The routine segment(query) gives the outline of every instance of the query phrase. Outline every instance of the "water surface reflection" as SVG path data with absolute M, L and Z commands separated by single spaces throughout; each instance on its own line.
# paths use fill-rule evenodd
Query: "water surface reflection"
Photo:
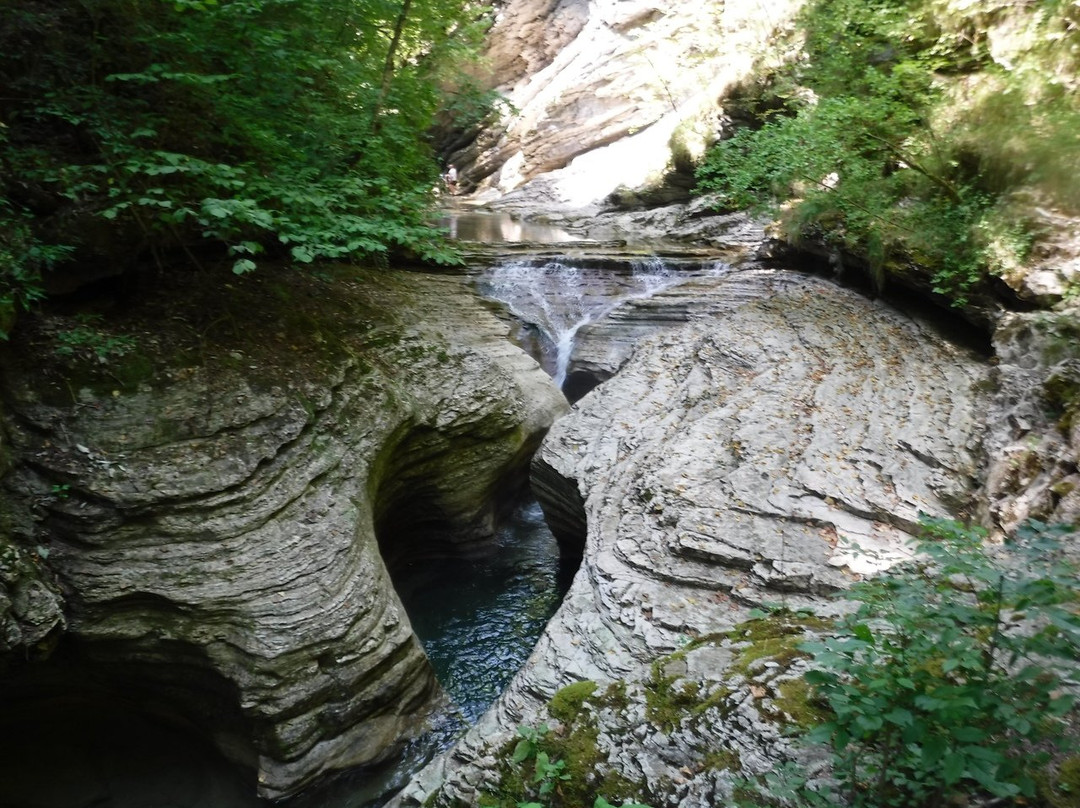
M 488 244 L 501 243 L 539 243 L 546 244 L 572 242 L 580 239 L 555 226 L 527 222 L 516 219 L 508 214 L 478 211 L 446 211 L 439 219 L 437 223 L 449 230 L 451 238 L 463 241 L 470 241 Z

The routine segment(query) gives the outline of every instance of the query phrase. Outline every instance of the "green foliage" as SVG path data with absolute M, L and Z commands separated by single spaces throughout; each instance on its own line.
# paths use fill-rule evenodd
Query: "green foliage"
M 42 272 L 70 256 L 71 248 L 64 245 L 42 243 L 32 232 L 29 219 L 25 214 L 17 215 L 8 201 L 0 197 L 0 339 L 6 340 L 18 311 L 28 309 L 30 305 L 44 297 L 44 289 L 42 285 Z M 3 129 L 0 121 L 0 147 L 3 147 Z
M 129 354 L 138 346 L 135 338 L 128 335 L 116 335 L 105 332 L 101 327 L 103 319 L 100 315 L 81 314 L 76 317 L 78 323 L 75 327 L 58 332 L 57 337 L 58 346 L 55 351 L 60 355 L 88 359 L 93 359 L 100 363 L 104 364 Z
M 598 783 L 592 776 L 596 753 L 596 728 L 579 723 L 572 727 L 564 727 L 558 736 L 545 723 L 536 727 L 522 726 L 518 728 L 519 739 L 516 743 L 502 774 L 502 782 L 498 793 L 483 795 L 479 805 L 520 808 L 577 808 L 590 804 L 595 808 L 651 808 L 637 802 L 623 802 L 617 807 L 596 792 L 605 788 L 625 788 L 625 784 L 616 782 L 618 778 L 605 777 Z M 571 685 L 572 691 L 564 696 L 568 702 L 587 699 L 586 688 Z M 592 682 L 582 682 L 575 685 L 590 684 L 589 693 L 597 686 Z M 581 717 L 575 712 L 572 722 Z
M 516 746 L 511 759 L 514 764 L 521 763 L 531 758 L 535 758 L 539 751 L 541 739 L 549 732 L 549 727 L 544 723 L 535 728 L 524 726 L 518 727 L 518 733 L 521 737 Z
M 990 559 L 983 548 L 983 533 L 943 520 L 927 520 L 917 561 L 853 587 L 845 596 L 859 604 L 858 610 L 840 622 L 835 637 L 804 644 L 817 664 L 805 677 L 829 707 L 832 717 L 813 731 L 809 738 L 830 743 L 834 756 L 834 770 L 847 804 L 855 806 L 929 806 L 945 804 L 953 797 L 978 790 L 1003 799 L 1035 794 L 1035 773 L 1048 757 L 1035 743 L 1051 741 L 1075 699 L 1062 690 L 1062 680 L 1080 652 L 1080 584 L 1075 566 L 1065 561 L 1055 539 L 1064 531 L 1035 523 L 1019 533 L 1007 559 Z
M 1037 69 L 1051 57 L 1031 51 L 1011 66 L 993 62 L 986 39 L 977 32 L 988 24 L 975 3 L 966 13 L 952 12 L 933 0 L 811 0 L 799 18 L 805 34 L 805 60 L 761 88 L 758 127 L 740 129 L 733 137 L 718 144 L 698 169 L 698 190 L 718 194 L 722 205 L 730 208 L 786 206 L 781 220 L 792 239 L 812 238 L 865 258 L 880 282 L 886 272 L 913 261 L 931 270 L 934 289 L 962 304 L 989 272 L 1003 272 L 1024 259 L 1032 236 L 1009 210 L 1008 193 L 1019 187 L 1038 186 L 1058 203 L 1076 208 L 1080 201 L 1073 185 L 1060 182 L 1076 159 L 1080 106 L 1052 75 Z M 1054 55 L 1076 47 L 1080 28 L 1070 26 L 1038 3 L 1009 10 L 1031 28 L 1036 43 L 1056 35 Z
M 522 726 L 518 728 L 518 733 L 521 737 L 514 749 L 511 762 L 515 764 L 522 764 L 531 760 L 532 771 L 530 781 L 532 790 L 539 797 L 549 797 L 562 782 L 570 779 L 570 775 L 565 772 L 566 762 L 560 759 L 552 760 L 548 752 L 541 749 L 541 742 L 550 730 L 545 723 L 536 728 Z M 526 801 L 516 802 L 516 808 L 543 808 L 541 803 Z
M 560 759 L 552 761 L 546 752 L 540 750 L 536 755 L 533 779 L 533 784 L 538 786 L 537 792 L 540 797 L 544 797 L 552 793 L 559 783 L 570 779 L 570 775 L 565 772 L 566 762 Z
M 196 261 L 195 247 L 204 240 L 231 254 L 236 273 L 248 272 L 267 253 L 305 264 L 320 259 L 385 255 L 390 249 L 407 249 L 433 260 L 455 260 L 425 219 L 438 171 L 424 135 L 460 68 L 472 53 L 486 24 L 487 11 L 464 0 L 413 0 L 411 4 L 334 0 L 216 0 L 169 2 L 138 0 L 15 0 L 7 5 L 0 29 L 0 134 L 3 151 L 0 203 L 0 296 L 24 305 L 40 294 L 40 274 L 52 263 L 75 255 L 84 260 L 112 260 L 116 255 L 155 256 L 182 250 Z

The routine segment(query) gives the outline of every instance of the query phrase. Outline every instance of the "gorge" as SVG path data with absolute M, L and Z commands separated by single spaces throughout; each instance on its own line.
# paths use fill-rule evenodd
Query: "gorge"
M 484 62 L 470 78 L 507 98 L 506 116 L 433 130 L 442 159 L 459 167 L 462 195 L 441 197 L 440 225 L 458 241 L 463 267 L 434 266 L 421 241 L 404 239 L 360 266 L 346 249 L 288 236 L 255 272 L 263 242 L 233 240 L 228 250 L 144 248 L 137 273 L 96 257 L 95 277 L 51 294 L 19 318 L 0 354 L 0 805 L 50 808 L 149 804 L 307 808 L 640 804 L 692 808 L 731 804 L 740 783 L 791 763 L 810 776 L 828 775 L 826 754 L 798 740 L 821 717 L 798 645 L 846 610 L 835 594 L 908 558 L 923 517 L 954 517 L 988 527 L 990 546 L 1009 542 L 1028 520 L 1075 526 L 1080 518 L 1080 346 L 1076 217 L 1035 190 L 1008 197 L 1039 229 L 1028 256 L 960 294 L 933 278 L 915 250 L 880 267 L 811 217 L 804 231 L 790 229 L 806 181 L 771 216 L 689 193 L 707 146 L 747 129 L 775 88 L 800 101 L 813 94 L 775 78 L 798 54 L 799 2 L 680 4 L 647 0 L 514 0 L 496 5 Z M 518 748 L 563 760 L 566 776 L 545 793 L 515 766 Z M 1000 9 L 977 21 L 995 65 L 1022 52 L 1001 33 L 1019 27 Z M 362 215 L 324 205 L 359 244 L 370 220 L 402 203 L 383 182 L 383 197 Z M 263 210 L 250 200 L 199 214 L 223 230 Z M 373 140 L 396 125 L 380 93 L 374 106 L 389 123 L 364 131 Z M 211 170 L 178 159 L 165 176 Z M 123 88 L 159 83 L 121 72 Z M 912 170 L 891 154 L 886 176 Z M 352 167 L 370 154 L 327 156 Z M 961 74 L 975 96 L 981 76 Z M 188 18 L 218 5 L 191 3 Z

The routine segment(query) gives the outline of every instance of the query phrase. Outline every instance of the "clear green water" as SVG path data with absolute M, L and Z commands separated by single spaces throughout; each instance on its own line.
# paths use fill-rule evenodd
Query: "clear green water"
M 531 502 L 522 506 L 499 532 L 497 547 L 491 556 L 477 560 L 439 560 L 419 563 L 395 576 L 395 584 L 417 633 L 439 678 L 469 724 L 474 723 L 500 693 L 528 657 L 539 636 L 561 601 L 573 571 L 560 571 L 558 547 L 544 521 L 538 504 Z

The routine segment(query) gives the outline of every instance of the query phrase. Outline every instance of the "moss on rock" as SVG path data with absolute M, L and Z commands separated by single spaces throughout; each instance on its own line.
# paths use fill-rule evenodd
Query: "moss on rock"
M 746 643 L 732 667 L 732 672 L 750 678 L 756 662 L 768 659 L 785 668 L 797 659 L 809 656 L 799 648 L 809 631 L 824 630 L 830 624 L 821 618 L 807 614 L 779 611 L 768 616 L 747 621 L 728 632 L 727 637 L 733 641 Z
M 589 680 L 576 682 L 561 689 L 552 697 L 548 706 L 548 712 L 554 718 L 566 724 L 573 723 L 582 710 L 585 700 L 591 696 L 597 689 L 597 683 Z
M 1054 776 L 1047 776 L 1039 785 L 1039 797 L 1051 808 L 1080 808 L 1080 755 L 1075 755 L 1062 762 Z

